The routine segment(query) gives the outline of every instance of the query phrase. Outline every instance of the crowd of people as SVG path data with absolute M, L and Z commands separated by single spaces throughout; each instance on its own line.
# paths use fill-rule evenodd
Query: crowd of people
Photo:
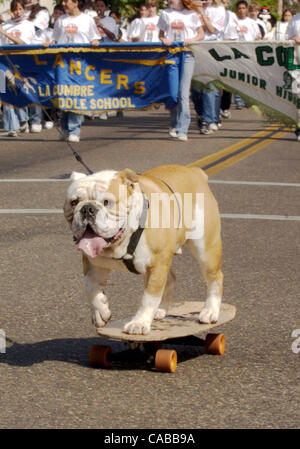
M 159 10 L 158 0 L 146 0 L 132 18 L 122 17 L 119 11 L 111 9 L 107 0 L 63 0 L 56 6 L 51 17 L 46 7 L 40 6 L 38 0 L 12 0 L 8 18 L 0 15 L 0 46 L 9 45 L 40 44 L 46 46 L 53 44 L 88 43 L 95 47 L 104 42 L 159 42 L 168 47 L 175 41 L 183 42 L 188 49 L 192 43 L 203 40 L 241 40 L 245 41 L 293 39 L 300 44 L 299 24 L 300 14 L 293 15 L 292 9 L 283 10 L 282 19 L 277 22 L 267 7 L 262 7 L 256 2 L 249 3 L 245 0 L 238 0 L 235 6 L 236 13 L 229 8 L 229 0 L 194 0 L 194 10 L 187 9 L 183 0 L 167 0 L 165 9 Z M 190 122 L 190 98 L 192 98 L 201 134 L 210 134 L 218 130 L 221 125 L 221 117 L 230 119 L 231 93 L 210 87 L 204 91 L 197 91 L 191 85 L 194 67 L 194 56 L 192 51 L 187 51 L 179 91 L 178 106 L 170 112 L 169 136 L 180 141 L 187 141 Z M 8 104 L 2 104 L 4 136 L 16 137 L 20 133 L 40 133 L 44 127 L 50 129 L 59 118 L 62 138 L 71 142 L 79 142 L 81 125 L 84 119 L 82 115 L 71 112 L 59 112 L 34 106 L 17 110 Z M 242 99 L 235 95 L 234 100 L 236 107 L 240 109 L 246 106 Z

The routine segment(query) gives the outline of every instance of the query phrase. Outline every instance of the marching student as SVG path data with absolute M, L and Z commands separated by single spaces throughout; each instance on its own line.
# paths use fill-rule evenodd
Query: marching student
M 248 4 L 246 0 L 239 0 L 236 5 L 237 11 L 239 39 L 241 41 L 253 41 L 262 39 L 261 31 L 256 21 L 252 19 L 248 16 L 249 12 Z M 236 108 L 240 110 L 244 108 L 246 105 L 243 99 L 239 95 L 234 95 L 235 100 Z
M 142 18 L 148 17 L 148 10 L 145 3 L 143 3 L 140 7 L 138 13 L 135 15 L 128 28 L 128 41 L 131 42 L 137 42 L 139 41 L 140 31 L 140 22 Z
M 194 42 L 202 40 L 204 36 L 204 32 L 197 13 L 184 7 L 182 0 L 168 0 L 168 8 L 162 11 L 159 17 L 158 26 L 160 30 L 159 35 L 160 39 L 165 46 L 170 46 L 173 41 L 180 41 L 187 47 Z M 193 73 L 195 60 L 192 51 L 188 51 L 185 56 L 184 66 L 179 88 L 178 103 L 177 107 L 171 110 L 169 136 L 183 142 L 188 140 L 187 136 L 190 123 L 190 111 L 189 102 L 191 81 Z
M 115 20 L 111 17 L 105 14 L 108 9 L 108 6 L 106 0 L 96 0 L 94 8 L 97 13 L 97 17 L 94 18 L 99 34 L 101 38 L 101 42 L 114 42 L 117 40 L 119 31 Z
M 98 46 L 100 38 L 98 31 L 93 18 L 88 15 L 80 11 L 84 3 L 80 0 L 62 0 L 62 5 L 64 9 L 65 13 L 56 20 L 54 27 L 52 43 L 56 44 L 81 43 L 91 43 L 92 46 Z M 81 125 L 84 119 L 83 115 L 75 113 L 71 111 L 62 111 L 61 118 L 61 126 L 63 134 L 63 138 L 71 142 L 79 142 Z
M 285 40 L 285 36 L 287 29 L 289 23 L 293 16 L 293 12 L 291 9 L 287 8 L 283 11 L 282 15 L 281 20 L 277 21 L 275 26 L 273 28 L 272 32 L 270 36 L 270 40 L 282 41 Z
M 200 97 L 200 108 L 194 108 L 201 111 L 201 119 L 198 118 L 198 124 L 200 124 L 200 133 L 207 135 L 219 129 L 220 124 L 221 94 L 220 90 L 208 84 L 207 90 L 202 90 Z M 212 2 L 204 1 L 206 2 L 197 2 L 197 11 L 200 15 L 200 19 L 203 25 L 204 31 L 204 40 L 220 40 L 225 26 L 226 14 L 225 8 L 221 1 L 222 0 L 212 0 Z
M 17 45 L 31 44 L 33 40 L 35 33 L 34 25 L 25 18 L 24 13 L 25 9 L 23 0 L 12 0 L 10 7 L 12 15 L 12 19 L 4 23 L 0 27 L 0 45 L 10 45 L 12 44 Z M 17 137 L 18 132 L 29 132 L 28 123 L 28 115 L 27 108 L 18 109 L 14 109 L 13 106 L 3 104 L 3 120 L 5 133 L 3 135 L 10 137 Z
M 148 13 L 146 17 L 141 17 L 137 24 L 136 35 L 135 41 L 148 42 L 160 42 L 159 35 L 159 29 L 157 25 L 159 18 L 158 11 L 159 5 L 157 0 L 147 0 L 145 3 Z

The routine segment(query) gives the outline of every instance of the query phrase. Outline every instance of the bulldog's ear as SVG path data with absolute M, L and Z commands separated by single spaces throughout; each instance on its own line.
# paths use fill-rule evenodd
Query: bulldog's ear
M 131 185 L 135 183 L 138 183 L 139 179 L 138 175 L 132 170 L 128 168 L 125 169 L 119 173 L 119 176 L 124 184 Z
M 87 177 L 87 175 L 82 173 L 77 172 L 73 171 L 75 172 L 72 172 L 70 179 L 72 182 L 75 181 L 82 179 L 86 177 Z

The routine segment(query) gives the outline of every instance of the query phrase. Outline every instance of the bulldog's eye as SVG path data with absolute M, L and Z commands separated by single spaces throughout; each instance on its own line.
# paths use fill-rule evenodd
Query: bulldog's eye
M 105 207 L 111 207 L 113 205 L 113 201 L 108 199 L 104 199 L 103 204 Z
M 72 207 L 76 207 L 79 202 L 79 201 L 80 200 L 76 199 L 72 201 L 71 200 L 71 205 Z

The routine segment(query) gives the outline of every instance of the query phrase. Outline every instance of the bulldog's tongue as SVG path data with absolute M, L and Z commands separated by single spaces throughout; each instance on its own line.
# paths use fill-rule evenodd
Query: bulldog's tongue
M 87 255 L 93 258 L 97 257 L 104 247 L 105 248 L 108 244 L 105 239 L 97 235 L 91 230 L 87 230 L 80 241 L 78 245 L 77 249 L 82 251 Z

